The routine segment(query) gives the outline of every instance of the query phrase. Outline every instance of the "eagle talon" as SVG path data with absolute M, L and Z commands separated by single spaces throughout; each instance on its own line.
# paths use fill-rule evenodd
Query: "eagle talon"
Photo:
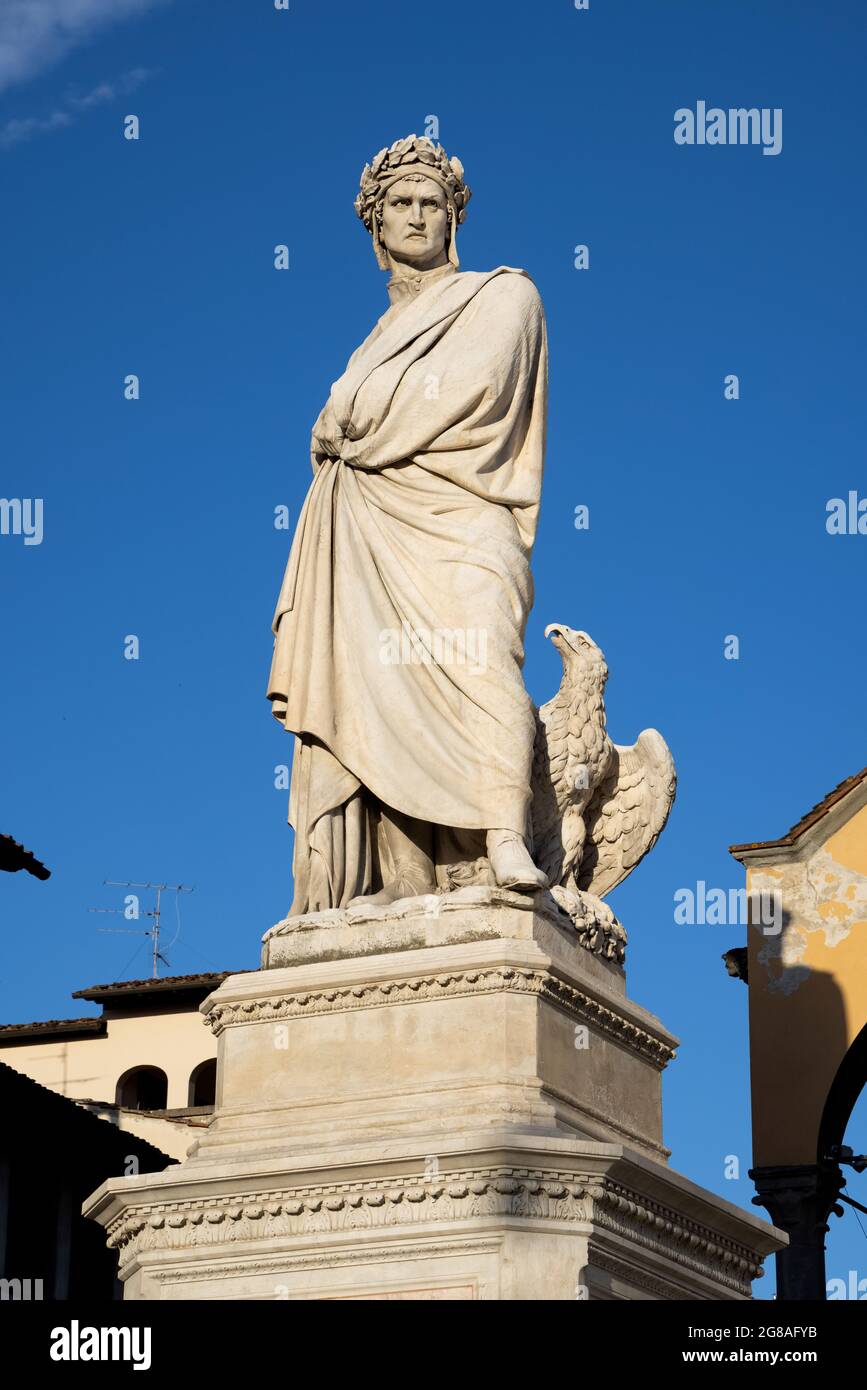
M 625 961 L 626 932 L 609 906 L 593 894 L 556 884 L 550 890 L 552 898 L 573 923 L 580 945 L 594 953 L 621 964 Z

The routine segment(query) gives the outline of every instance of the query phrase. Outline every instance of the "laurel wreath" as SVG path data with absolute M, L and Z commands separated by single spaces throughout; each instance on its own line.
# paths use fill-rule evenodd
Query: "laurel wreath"
M 423 173 L 425 167 L 436 170 L 454 209 L 457 223 L 463 222 L 472 192 L 464 179 L 464 167 L 458 158 L 448 156 L 441 145 L 435 145 L 427 136 L 419 137 L 413 134 L 379 151 L 371 163 L 365 165 L 360 181 L 360 189 L 353 206 L 368 231 L 372 230 L 375 210 L 384 193 L 383 185 L 405 166 L 407 173 Z

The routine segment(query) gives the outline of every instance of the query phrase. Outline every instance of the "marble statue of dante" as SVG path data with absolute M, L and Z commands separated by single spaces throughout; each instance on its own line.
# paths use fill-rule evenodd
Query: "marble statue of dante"
M 526 272 L 503 266 L 484 272 L 460 272 L 455 239 L 470 196 L 462 165 L 425 137 L 410 136 L 381 151 L 363 172 L 355 209 L 370 233 L 379 266 L 387 271 L 390 306 L 351 357 L 312 429 L 313 480 L 301 512 L 274 618 L 275 646 L 268 693 L 274 715 L 295 737 L 289 818 L 296 836 L 292 915 L 365 901 L 380 904 L 453 887 L 470 864 L 500 886 L 533 893 L 548 883 L 528 850 L 535 712 L 522 678 L 524 628 L 533 598 L 530 559 L 538 518 L 546 423 L 546 334 L 541 300 Z

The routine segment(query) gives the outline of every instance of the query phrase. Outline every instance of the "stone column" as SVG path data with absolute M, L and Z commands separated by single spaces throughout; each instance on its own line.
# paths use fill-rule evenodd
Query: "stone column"
M 780 1301 L 822 1301 L 826 1298 L 825 1237 L 831 1212 L 841 1215 L 842 1209 L 834 1205 L 845 1180 L 837 1165 L 782 1165 L 752 1169 L 750 1173 L 758 1193 L 753 1203 L 767 1209 L 775 1226 L 785 1231 L 789 1237 L 789 1245 L 776 1253 L 777 1297 Z

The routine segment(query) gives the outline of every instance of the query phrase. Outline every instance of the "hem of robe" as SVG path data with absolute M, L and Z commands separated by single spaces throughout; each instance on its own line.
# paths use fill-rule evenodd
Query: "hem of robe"
M 365 802 L 363 789 L 323 746 L 313 741 L 296 738 L 288 820 L 295 831 L 295 851 L 293 859 L 294 894 L 288 915 L 293 916 L 344 906 L 354 897 L 373 891 L 379 862 L 375 823 Z M 311 794 L 315 799 L 315 807 L 311 812 Z
M 296 833 L 293 865 L 294 893 L 287 917 L 295 917 L 337 908 L 342 910 L 354 898 L 378 891 L 394 874 L 394 866 L 380 822 L 381 808 L 374 796 L 334 759 L 329 750 L 316 740 L 297 738 L 288 818 Z M 479 866 L 486 859 L 483 830 L 451 828 L 432 823 L 434 868 L 438 887 L 444 891 L 469 882 L 494 882 L 490 869 Z M 465 866 L 477 866 L 467 879 Z

